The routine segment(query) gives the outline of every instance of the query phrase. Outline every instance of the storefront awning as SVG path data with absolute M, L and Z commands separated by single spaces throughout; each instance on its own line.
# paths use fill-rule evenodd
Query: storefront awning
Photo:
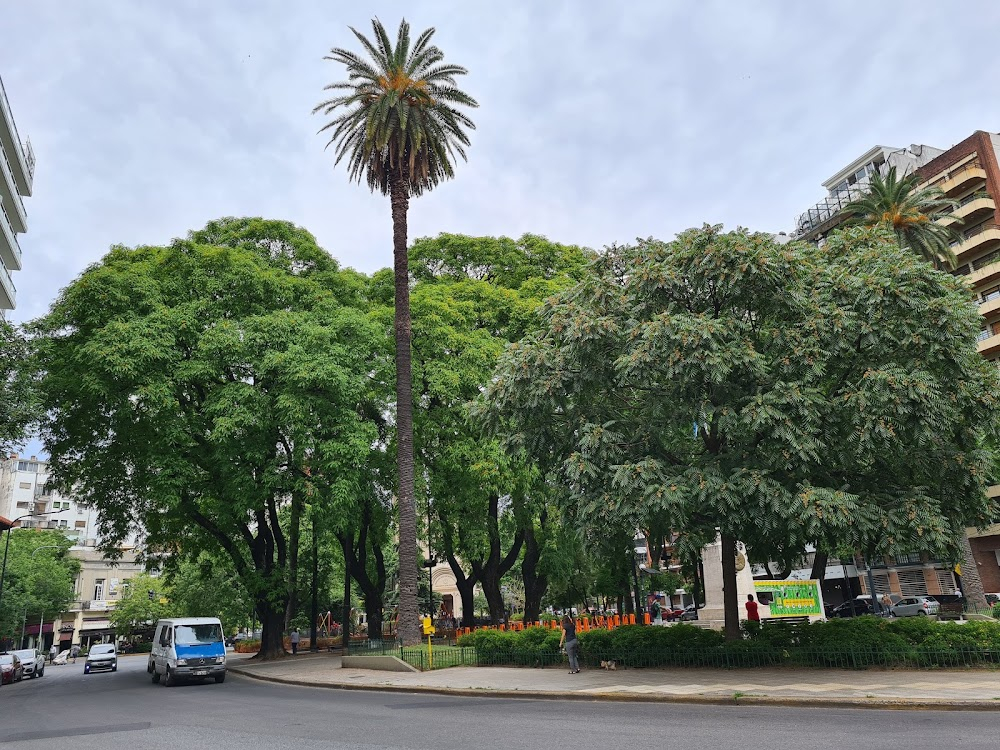
M 38 635 L 39 629 L 38 623 L 34 625 L 28 625 L 25 630 L 26 635 Z M 42 633 L 53 633 L 53 625 L 50 623 L 44 623 L 42 629 Z

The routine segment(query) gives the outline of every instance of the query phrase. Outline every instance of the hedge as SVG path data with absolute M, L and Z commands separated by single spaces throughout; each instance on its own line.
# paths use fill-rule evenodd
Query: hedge
M 743 639 L 727 643 L 720 632 L 683 623 L 668 627 L 625 626 L 615 629 L 578 632 L 581 660 L 588 666 L 599 666 L 601 661 L 612 660 L 625 667 L 705 666 L 718 667 L 766 667 L 788 665 L 819 667 L 860 668 L 875 666 L 942 667 L 1000 665 L 1000 622 L 972 621 L 961 624 L 936 622 L 923 618 L 892 619 L 861 617 L 820 622 L 805 626 L 744 624 Z M 564 657 L 558 650 L 560 631 L 546 628 L 530 628 L 523 631 L 480 630 L 458 638 L 459 646 L 474 646 L 479 665 L 546 666 L 563 662 Z

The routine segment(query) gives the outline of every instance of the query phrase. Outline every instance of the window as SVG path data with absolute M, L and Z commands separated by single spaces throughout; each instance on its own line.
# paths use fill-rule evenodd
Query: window
M 33 485 L 29 482 L 20 482 L 18 486 L 22 489 L 31 489 Z
M 60 528 L 64 529 L 68 527 L 68 521 L 66 520 L 60 520 L 59 523 L 59 528 Z
M 943 593 L 948 594 L 957 593 L 958 589 L 953 571 L 947 570 L 935 569 L 935 573 L 939 587 Z
M 913 570 L 898 571 L 897 575 L 900 587 L 900 592 L 905 596 L 910 597 L 927 595 L 927 584 L 924 576 L 923 569 Z
M 25 471 L 30 472 L 37 473 L 38 464 L 35 462 L 19 461 L 17 467 L 18 471 Z
M 202 625 L 180 625 L 176 626 L 176 637 L 178 645 L 199 645 L 215 643 L 223 640 L 222 632 L 220 626 L 216 624 L 204 624 Z
M 977 341 L 982 341 L 988 338 L 992 335 L 988 328 L 983 328 L 977 335 Z
M 95 580 L 94 596 L 93 599 L 96 600 L 102 600 L 104 597 L 105 579 L 101 578 Z
M 80 529 L 86 528 L 86 521 L 81 520 L 77 520 L 75 523 L 75 528 Z
M 1000 298 L 1000 286 L 996 286 L 982 293 L 981 301 L 985 303 L 994 299 Z
M 1000 334 L 1000 321 L 996 321 L 989 326 L 993 336 L 994 335 Z
M 25 509 L 29 507 L 29 502 L 25 501 L 20 501 L 16 503 L 16 507 L 19 508 L 23 508 Z

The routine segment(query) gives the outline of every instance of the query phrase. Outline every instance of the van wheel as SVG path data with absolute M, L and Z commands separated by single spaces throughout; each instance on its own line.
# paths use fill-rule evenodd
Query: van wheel
M 153 661 L 149 661 L 147 665 L 147 672 L 151 674 L 155 672 L 155 665 Z
M 216 684 L 220 684 L 224 682 L 226 676 L 227 675 L 224 674 L 214 677 Z
M 160 682 L 160 674 L 158 673 L 154 670 L 151 675 L 151 677 L 152 683 L 156 684 Z
M 168 666 L 163 677 L 163 685 L 166 687 L 171 687 L 175 685 L 176 681 L 172 674 Z

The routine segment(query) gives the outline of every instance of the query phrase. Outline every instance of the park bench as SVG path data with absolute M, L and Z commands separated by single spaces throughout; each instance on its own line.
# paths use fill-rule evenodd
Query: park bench
M 964 604 L 960 601 L 953 601 L 949 602 L 943 602 L 939 603 L 938 616 L 938 620 L 958 620 L 962 619 L 964 610 Z

